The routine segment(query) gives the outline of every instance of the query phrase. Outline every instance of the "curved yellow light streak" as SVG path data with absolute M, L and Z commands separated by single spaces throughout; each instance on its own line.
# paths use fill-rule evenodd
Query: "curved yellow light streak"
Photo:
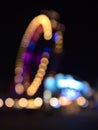
M 23 36 L 23 38 L 21 44 L 23 47 L 27 47 L 29 42 L 30 41 L 32 36 L 33 36 L 34 32 L 40 24 L 41 26 L 42 24 L 44 35 L 45 40 L 50 40 L 52 36 L 52 31 L 51 22 L 47 16 L 42 14 L 38 16 L 37 16 L 31 21 L 26 30 Z

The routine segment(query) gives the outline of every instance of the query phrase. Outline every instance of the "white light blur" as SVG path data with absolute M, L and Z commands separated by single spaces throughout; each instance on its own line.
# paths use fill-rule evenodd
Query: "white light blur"
M 52 94 L 50 90 L 45 90 L 43 93 L 44 102 L 46 103 L 50 103 L 49 102 L 52 96 Z
M 53 96 L 50 100 L 50 105 L 54 108 L 60 108 L 60 104 L 58 98 L 54 97 Z
M 83 83 L 79 81 L 72 79 L 59 79 L 57 83 L 58 83 L 59 88 L 64 88 L 68 87 L 73 89 L 80 90 L 83 88 Z
M 67 98 L 71 100 L 75 100 L 81 95 L 80 92 L 79 92 L 74 89 L 66 88 L 67 89 L 62 89 L 61 94 L 62 96 L 66 96 Z

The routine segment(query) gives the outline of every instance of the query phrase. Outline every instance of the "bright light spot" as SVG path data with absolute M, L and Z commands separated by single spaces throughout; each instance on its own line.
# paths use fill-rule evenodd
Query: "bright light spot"
M 21 94 L 23 94 L 24 90 L 24 88 L 22 84 L 17 84 L 15 87 L 15 89 L 16 93 L 20 95 Z
M 41 68 L 40 67 L 37 71 L 37 74 L 34 76 L 38 78 L 39 76 L 40 80 L 43 79 L 43 78 L 45 74 L 45 69 Z
M 84 106 L 85 107 L 87 103 L 87 100 L 82 96 L 80 96 L 76 101 L 79 106 Z
M 28 46 L 28 50 L 33 51 L 35 48 L 35 43 L 32 41 L 31 41 Z M 33 38 L 34 42 L 35 41 L 38 39 L 37 35 L 34 35 Z
M 44 82 L 44 84 L 45 88 L 51 91 L 55 91 L 56 87 L 55 86 L 55 81 L 54 77 L 47 77 Z
M 43 57 L 41 60 L 41 63 L 43 63 L 47 65 L 49 62 L 48 58 Z
M 5 101 L 5 105 L 8 107 L 13 107 L 14 105 L 14 100 L 11 98 L 7 98 Z
M 2 105 L 4 104 L 2 99 L 0 97 L 0 107 L 4 106 Z
M 20 107 L 26 107 L 28 103 L 27 99 L 26 98 L 23 98 L 19 99 L 18 103 Z
M 37 107 L 41 107 L 43 103 L 43 102 L 42 98 L 38 97 L 34 99 L 34 105 Z
M 59 108 L 60 106 L 59 100 L 57 98 L 53 97 L 50 99 L 50 105 L 54 108 Z
M 73 79 L 60 79 L 59 78 L 58 83 L 59 88 L 63 88 L 67 87 L 72 88 L 77 90 L 81 90 L 83 86 L 83 83 L 79 81 L 77 81 Z
M 60 40 L 61 37 L 59 33 L 57 31 L 55 34 L 54 32 L 53 39 L 56 43 L 59 39 Z
M 68 97 L 62 96 L 60 98 L 59 96 L 59 101 L 61 106 L 67 106 L 71 104 L 73 102 L 67 98 Z
M 73 89 L 69 89 L 65 88 L 67 89 L 62 89 L 61 94 L 63 96 L 65 96 L 71 100 L 76 100 L 80 95 L 80 93 Z
M 36 81 L 33 81 L 29 88 L 28 87 L 27 92 L 28 96 L 33 96 L 37 91 L 39 87 L 40 83 Z
M 39 68 L 46 70 L 47 67 L 45 63 L 41 63 L 39 66 Z
M 41 24 L 43 29 L 44 34 L 44 38 L 47 40 L 50 40 L 52 36 L 52 27 L 51 22 L 47 16 L 45 15 L 40 15 L 38 16 L 37 16 L 31 21 L 26 30 L 24 36 L 22 40 L 22 43 L 21 44 L 25 47 L 27 47 L 29 42 L 30 42 L 30 40 L 32 36 L 32 34 L 33 36 L 35 31 Z

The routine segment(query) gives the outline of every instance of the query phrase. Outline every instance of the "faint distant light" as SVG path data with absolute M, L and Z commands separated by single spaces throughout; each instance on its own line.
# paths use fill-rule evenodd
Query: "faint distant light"
M 42 57 L 47 57 L 48 59 L 50 55 L 49 52 L 43 52 Z
M 82 96 L 80 97 L 79 97 L 76 101 L 78 105 L 84 107 L 84 108 L 88 106 L 88 101 Z
M 60 37 L 59 33 L 55 32 L 57 33 L 54 33 L 52 38 L 54 42 L 57 42 L 60 38 Z
M 46 46 L 43 50 L 43 52 L 42 56 L 50 58 L 49 57 L 50 52 L 51 54 L 51 49 L 47 47 Z
M 50 105 L 54 108 L 59 108 L 60 106 L 59 100 L 57 98 L 53 97 L 50 99 Z
M 84 95 L 88 97 L 92 95 L 92 91 L 90 86 L 88 82 L 85 81 L 83 82 L 84 86 L 82 91 Z
M 65 113 L 71 114 L 75 114 L 79 113 L 81 109 L 80 108 L 77 104 L 76 101 L 73 101 L 70 105 L 66 107 L 65 111 L 67 112 Z
M 68 98 L 64 96 L 60 96 L 59 99 L 60 105 L 63 106 L 67 106 L 71 104 L 72 102 L 72 101 L 68 99 Z
M 15 83 L 19 83 L 23 81 L 23 76 L 22 76 L 19 74 L 17 74 L 14 78 Z
M 32 40 L 32 42 L 30 42 L 28 46 L 28 50 L 33 51 L 35 48 L 35 44 Z
M 42 10 L 42 13 L 44 13 L 49 16 L 49 18 L 53 19 L 58 20 L 60 17 L 59 13 L 53 10 L 48 10 L 50 11 L 46 10 Z
M 89 103 L 89 101 L 87 99 L 84 105 L 81 106 L 84 108 L 88 107 Z
M 23 68 L 19 66 L 18 68 L 18 65 L 15 69 L 15 74 L 18 75 L 20 74 L 20 76 L 23 72 Z
M 43 103 L 43 102 L 42 98 L 38 97 L 34 99 L 34 105 L 37 107 L 41 107 Z
M 23 98 L 19 99 L 18 103 L 20 107 L 26 107 L 28 103 L 27 99 L 26 98 Z
M 43 78 L 43 77 L 45 74 L 45 70 L 43 68 L 39 68 L 37 72 L 36 77 L 38 77 Z
M 35 91 L 36 91 L 35 86 L 33 87 L 29 87 L 27 90 L 27 94 L 28 96 L 32 96 Z
M 43 92 L 43 96 L 45 103 L 49 103 L 50 99 L 52 96 L 52 94 L 50 90 L 46 90 Z
M 98 91 L 94 91 L 94 97 L 95 101 L 98 101 Z
M 21 94 L 23 94 L 24 90 L 24 88 L 22 84 L 17 84 L 15 87 L 15 89 L 16 93 L 20 95 Z
M 0 97 L 0 106 L 1 108 L 4 104 L 2 99 Z
M 5 101 L 5 105 L 8 107 L 13 107 L 14 105 L 14 99 L 10 98 L 7 98 Z
M 58 23 L 56 20 L 52 19 L 51 20 L 52 27 L 55 29 L 56 27 L 57 29 Z M 54 39 L 54 34 L 53 37 Z

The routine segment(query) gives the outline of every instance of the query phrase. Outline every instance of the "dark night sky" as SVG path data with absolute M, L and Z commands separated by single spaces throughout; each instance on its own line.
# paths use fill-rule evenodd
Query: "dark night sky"
M 89 1 L 83 2 L 67 1 L 67 2 L 63 0 L 63 1 L 52 0 L 52 2 L 48 0 L 38 2 L 37 0 L 32 2 L 31 0 L 24 2 L 26 1 L 14 3 L 7 3 L 2 5 L 3 9 L 1 9 L 0 28 L 0 59 L 0 87 L 1 91 L 3 91 L 7 90 L 14 75 L 14 67 L 17 53 L 20 42 L 23 34 L 30 21 L 44 9 L 52 9 L 56 11 L 60 14 L 61 18 L 60 20 L 66 27 L 66 29 L 64 33 L 64 54 L 63 58 L 61 62 L 62 66 L 59 70 L 64 73 L 64 74 L 69 73 L 80 77 L 81 79 L 89 81 L 92 85 L 93 87 L 98 78 L 98 61 L 97 63 L 98 55 L 98 51 L 97 47 L 98 41 L 98 19 L 97 21 L 98 14 L 97 12 L 98 8 L 98 4 L 93 2 L 93 3 L 87 2 Z

